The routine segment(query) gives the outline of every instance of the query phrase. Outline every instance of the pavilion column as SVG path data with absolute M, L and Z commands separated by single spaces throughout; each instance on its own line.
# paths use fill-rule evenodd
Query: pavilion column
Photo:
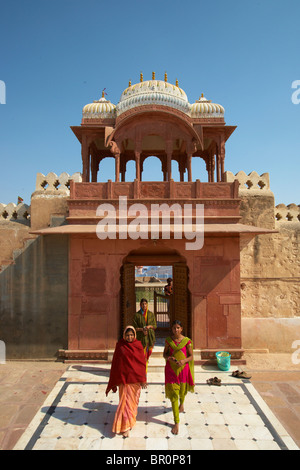
M 97 161 L 97 157 L 94 155 L 92 155 L 91 162 L 91 166 L 92 182 L 97 182 L 97 176 L 99 168 L 99 161 Z
M 118 154 L 115 154 L 115 182 L 119 182 L 120 178 L 120 154 L 116 153 Z
M 220 166 L 220 155 L 218 146 L 217 145 L 216 158 L 217 174 L 217 182 L 220 182 L 221 181 Z
M 82 165 L 83 170 L 82 172 L 83 178 L 83 182 L 89 182 L 90 180 L 90 157 L 89 140 L 87 135 L 83 135 L 82 142 L 82 146 L 81 150 L 82 156 Z
M 220 148 L 220 161 L 221 181 L 224 181 L 225 165 L 225 142 L 224 138 L 221 139 Z
M 187 157 L 187 163 L 188 177 L 188 181 L 191 182 L 192 180 L 192 154 L 189 154 Z
M 141 152 L 137 150 L 135 150 L 135 154 L 136 170 L 136 178 L 139 182 L 140 180 L 141 175 L 141 171 L 140 158 Z
M 167 181 L 167 165 L 165 160 L 163 158 L 162 163 L 162 169 L 163 177 L 163 181 Z
M 182 160 L 180 157 L 179 162 L 179 168 L 180 178 L 180 182 L 184 182 L 184 176 L 185 168 Z
M 188 181 L 191 182 L 192 180 L 192 158 L 193 154 L 196 150 L 196 145 L 194 141 L 193 140 L 187 144 L 187 150 L 186 148 L 187 156 L 187 165 L 188 177 Z
M 203 157 L 204 160 L 206 165 L 206 168 L 208 176 L 208 182 L 211 182 L 211 162 L 210 155 L 209 153 L 205 153 Z
M 123 182 L 125 182 L 126 167 L 126 163 L 124 163 L 124 157 L 123 159 L 120 163 L 121 180 Z
M 118 142 L 112 141 L 109 144 L 111 153 L 112 153 L 115 159 L 115 181 L 118 182 L 119 182 L 120 176 L 120 149 L 117 143 Z
M 168 180 L 169 182 L 172 178 L 172 160 L 173 146 L 173 142 L 171 141 L 167 141 L 166 151 L 167 155 L 167 170 Z
M 211 182 L 214 182 L 215 180 L 215 157 L 214 153 L 211 153 L 209 159 L 210 157 L 211 165 Z

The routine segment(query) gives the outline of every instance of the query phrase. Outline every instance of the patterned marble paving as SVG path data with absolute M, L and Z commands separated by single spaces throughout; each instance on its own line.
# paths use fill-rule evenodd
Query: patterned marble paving
M 128 450 L 154 450 L 159 451 L 186 450 L 297 450 L 299 449 L 249 381 L 233 378 L 230 372 L 224 372 L 213 369 L 209 371 L 197 366 L 195 374 L 196 385 L 194 394 L 188 394 L 185 405 L 185 412 L 181 414 L 180 432 L 176 437 L 171 432 L 173 418 L 170 403 L 165 397 L 163 371 L 154 371 L 148 373 L 148 389 L 142 390 L 136 426 L 130 433 L 130 437 L 115 436 L 111 430 L 115 412 L 118 404 L 118 394 L 111 393 L 106 398 L 105 391 L 109 375 L 109 365 L 72 365 L 58 382 L 15 447 L 15 450 L 111 450 L 115 451 Z M 207 385 L 206 380 L 217 375 L 223 381 L 220 387 Z

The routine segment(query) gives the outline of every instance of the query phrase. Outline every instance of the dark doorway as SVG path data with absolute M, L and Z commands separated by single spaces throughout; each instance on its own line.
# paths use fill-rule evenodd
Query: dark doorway
M 181 321 L 184 327 L 185 334 L 189 335 L 191 329 L 190 296 L 188 288 L 188 268 L 186 263 L 173 263 L 161 265 L 157 264 L 150 266 L 153 270 L 147 271 L 152 276 L 143 276 L 147 272 L 140 270 L 144 267 L 142 258 L 138 263 L 125 262 L 122 267 L 121 280 L 122 285 L 121 308 L 121 326 L 122 330 L 128 325 L 132 323 L 133 317 L 138 309 L 141 298 L 147 298 L 149 305 L 149 309 L 155 313 L 157 322 L 157 337 L 166 337 L 169 333 L 172 322 L 176 319 Z M 164 288 L 167 283 L 167 278 L 156 276 L 159 273 L 164 273 L 173 280 L 173 293 L 169 298 L 165 295 Z M 137 271 L 142 274 L 137 276 Z

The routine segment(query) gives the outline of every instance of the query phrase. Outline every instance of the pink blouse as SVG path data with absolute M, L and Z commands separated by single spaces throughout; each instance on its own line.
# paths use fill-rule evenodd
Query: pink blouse
M 181 383 L 189 383 L 190 385 L 194 385 L 193 379 L 190 371 L 189 364 L 190 363 L 186 363 L 184 367 L 178 376 L 175 374 L 171 366 L 169 361 L 166 362 L 165 371 L 165 383 L 173 384 L 174 383 L 180 384 Z M 187 346 L 191 344 L 191 341 L 189 340 L 186 346 L 184 346 L 181 350 L 185 356 L 186 357 L 188 357 L 187 348 Z M 173 350 L 171 346 L 169 344 L 170 351 L 170 355 L 172 355 L 174 350 Z M 180 343 L 180 341 L 176 342 L 174 339 L 173 341 L 176 345 L 177 347 Z

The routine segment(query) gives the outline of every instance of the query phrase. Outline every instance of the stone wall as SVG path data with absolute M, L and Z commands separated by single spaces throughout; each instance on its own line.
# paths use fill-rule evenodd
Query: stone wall
M 53 173 L 47 175 L 37 174 L 36 190 L 32 195 L 30 207 L 24 204 L 0 204 L 0 340 L 5 341 L 7 359 L 50 358 L 55 358 L 58 350 L 67 346 L 68 286 L 68 237 L 56 235 L 41 237 L 37 237 L 30 233 L 34 228 L 42 228 L 64 224 L 67 216 L 67 201 L 70 193 L 69 186 L 71 178 L 80 182 L 80 173 L 71 176 L 66 173 L 58 176 Z
M 53 236 L 39 237 L 27 242 L 22 250 L 18 250 L 18 254 L 14 256 L 14 261 L 3 269 L 0 274 L 0 339 L 5 342 L 7 359 L 24 358 L 54 358 L 59 348 L 65 347 L 67 343 L 68 283 L 68 238 L 56 235 Z
M 273 352 L 290 352 L 293 341 L 300 338 L 300 220 L 300 207 L 294 204 L 274 206 L 274 196 L 270 188 L 268 174 L 258 175 L 255 171 L 247 175 L 242 171 L 235 175 L 226 171 L 227 180 L 239 179 L 240 184 L 239 195 L 241 199 L 241 222 L 247 224 L 274 229 L 278 232 L 271 235 L 259 235 L 252 239 L 245 235 L 241 236 L 241 294 L 242 304 L 243 346 L 250 349 L 268 349 Z

